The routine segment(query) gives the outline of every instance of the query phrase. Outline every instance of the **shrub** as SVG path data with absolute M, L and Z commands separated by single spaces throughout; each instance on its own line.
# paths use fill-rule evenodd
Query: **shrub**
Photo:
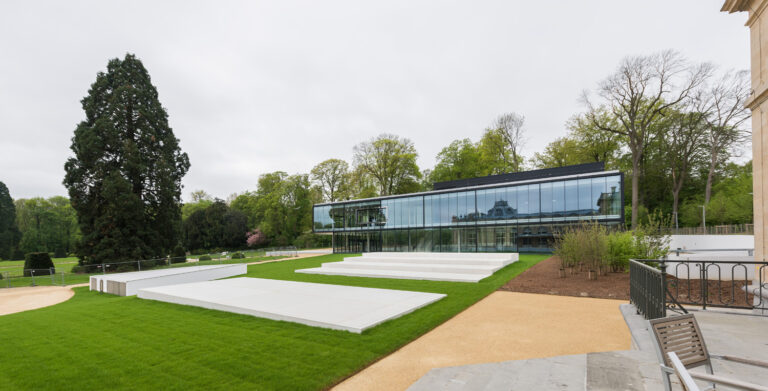
M 173 264 L 178 263 L 182 263 L 186 262 L 186 253 L 182 246 L 179 243 L 172 251 L 170 261 Z
M 25 255 L 23 251 L 17 248 L 17 249 L 14 250 L 10 259 L 11 260 L 17 260 L 15 261 L 21 260 L 25 260 Z
M 54 258 L 65 258 L 67 257 L 67 253 L 61 248 L 57 248 L 54 252 Z
M 129 272 L 136 271 L 137 269 L 137 265 L 135 264 L 122 264 L 116 268 L 116 272 L 120 273 L 125 272 Z
M 310 233 L 306 233 L 299 236 L 294 240 L 293 245 L 299 248 L 307 248 L 330 247 L 331 245 L 331 235 L 322 235 Z
M 249 247 L 258 247 L 266 242 L 266 236 L 260 229 L 256 228 L 246 233 L 246 242 Z
M 617 271 L 624 270 L 628 267 L 630 259 L 635 257 L 635 251 L 634 238 L 631 232 L 613 232 L 608 236 L 607 261 L 613 271 Z
M 86 267 L 81 265 L 76 265 L 72 267 L 71 272 L 72 273 L 81 274 L 86 272 Z
M 158 261 L 152 260 L 141 260 L 143 261 L 139 261 L 141 270 L 148 270 L 153 268 L 157 265 Z M 164 261 L 161 262 L 164 264 Z
M 199 257 L 199 261 L 210 261 L 212 260 L 211 256 L 207 255 L 203 255 Z
M 236 252 L 231 255 L 231 259 L 244 259 L 245 257 L 244 253 Z
M 24 277 L 32 276 L 31 269 L 34 269 L 34 275 L 50 275 L 52 270 L 55 273 L 54 265 L 49 254 L 47 253 L 37 252 L 39 253 L 29 253 L 26 255 L 24 267 Z

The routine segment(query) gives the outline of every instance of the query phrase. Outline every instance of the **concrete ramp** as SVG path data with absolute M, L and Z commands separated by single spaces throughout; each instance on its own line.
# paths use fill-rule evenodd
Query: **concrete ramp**
M 465 282 L 477 282 L 488 277 L 500 269 L 518 260 L 520 256 L 516 253 L 435 253 L 425 252 L 413 253 L 391 252 L 377 252 L 375 253 L 365 253 L 361 256 L 345 258 L 342 262 L 330 262 L 322 264 L 320 268 L 303 269 L 295 270 L 299 273 L 386 278 Z

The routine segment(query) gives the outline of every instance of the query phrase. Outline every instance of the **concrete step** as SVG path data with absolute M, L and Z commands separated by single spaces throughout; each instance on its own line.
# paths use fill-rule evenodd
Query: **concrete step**
M 343 261 L 368 262 L 398 264 L 406 264 L 415 263 L 419 264 L 462 265 L 478 265 L 499 266 L 503 267 L 515 261 L 508 260 L 480 259 L 443 258 L 430 258 L 390 257 L 346 257 Z
M 418 258 L 441 259 L 463 259 L 486 260 L 504 260 L 515 261 L 519 259 L 519 253 L 446 253 L 424 252 L 371 252 L 369 253 L 363 253 L 362 257 L 366 258 L 370 257 L 377 258 Z
M 375 270 L 389 270 L 412 271 L 436 272 L 455 273 L 482 274 L 489 275 L 503 267 L 503 265 L 466 265 L 426 263 L 400 263 L 380 262 L 362 261 L 346 260 L 342 262 L 330 262 L 322 264 L 324 268 L 337 268 Z
M 376 270 L 366 269 L 344 268 L 339 267 L 335 268 L 321 267 L 320 268 L 300 269 L 295 271 L 299 273 L 349 276 L 360 277 L 390 278 L 399 279 L 430 280 L 439 281 L 466 282 L 477 282 L 489 276 L 491 274 L 454 273 L 417 271 L 389 270 Z

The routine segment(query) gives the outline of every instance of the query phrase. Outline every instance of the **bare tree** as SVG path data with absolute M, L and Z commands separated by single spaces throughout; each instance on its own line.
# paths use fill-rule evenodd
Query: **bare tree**
M 694 163 L 699 159 L 704 148 L 702 142 L 705 136 L 705 129 L 704 114 L 690 109 L 688 105 L 679 111 L 672 112 L 667 116 L 668 122 L 664 127 L 666 131 L 661 134 L 661 144 L 665 155 L 669 163 L 670 176 L 672 177 L 673 211 L 674 220 L 676 225 L 678 221 L 679 201 L 680 193 Z
M 633 228 L 637 227 L 638 219 L 640 170 L 645 150 L 653 135 L 652 127 L 666 110 L 687 98 L 712 73 L 709 63 L 691 67 L 680 54 L 674 51 L 665 51 L 648 56 L 629 57 L 623 60 L 616 72 L 598 85 L 597 94 L 603 101 L 603 107 L 593 105 L 586 92 L 583 97 L 588 109 L 586 117 L 598 130 L 624 135 L 632 156 L 632 212 L 631 223 Z M 598 114 L 606 109 L 614 117 L 611 121 Z
M 701 89 L 696 96 L 697 110 L 705 113 L 706 129 L 706 143 L 709 150 L 709 170 L 705 190 L 705 203 L 709 202 L 711 195 L 712 184 L 715 171 L 719 163 L 728 158 L 734 147 L 748 140 L 749 133 L 741 128 L 750 116 L 750 112 L 744 105 L 751 92 L 748 71 L 741 71 L 737 72 L 729 71 L 711 85 Z
M 512 160 L 511 164 L 515 172 L 519 171 L 522 167 L 523 160 L 522 151 L 526 141 L 524 135 L 525 132 L 524 127 L 525 117 L 513 112 L 501 114 L 490 128 L 497 130 L 508 146 Z
M 328 159 L 316 165 L 311 171 L 312 179 L 318 183 L 322 192 L 323 198 L 327 201 L 333 202 L 339 199 L 344 198 L 343 194 L 349 178 L 349 164 L 343 160 L 337 159 Z

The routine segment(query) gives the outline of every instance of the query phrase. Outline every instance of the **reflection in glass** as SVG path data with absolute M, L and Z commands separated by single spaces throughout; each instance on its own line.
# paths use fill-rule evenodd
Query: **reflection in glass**
M 588 177 L 587 179 L 578 179 L 578 215 L 583 216 L 587 216 L 591 214 L 592 210 L 591 185 L 591 181 Z
M 544 183 L 540 185 L 541 203 L 541 217 L 553 217 L 553 209 L 554 203 L 552 191 L 552 183 Z
M 565 188 L 565 212 L 566 216 L 578 216 L 578 182 L 575 180 L 570 180 L 565 182 L 564 186 Z
M 607 194 L 606 189 L 606 181 L 605 177 L 601 177 L 597 178 L 592 178 L 591 181 L 592 185 L 591 187 L 592 205 L 593 215 L 606 215 L 609 208 L 606 206 L 610 205 L 610 202 L 606 202 L 609 195 Z
M 565 205 L 564 182 L 560 181 L 552 182 L 552 217 L 562 217 L 566 215 L 564 213 L 565 209 Z

